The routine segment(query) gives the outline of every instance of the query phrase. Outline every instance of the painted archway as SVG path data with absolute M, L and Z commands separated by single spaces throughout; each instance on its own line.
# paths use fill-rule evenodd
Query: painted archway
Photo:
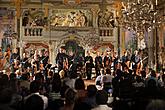
M 98 51 L 103 52 L 107 50 L 107 49 L 110 50 L 114 50 L 114 45 L 111 43 L 98 43 L 100 44 L 96 44 L 93 48 L 94 51 Z
M 67 54 L 69 54 L 69 52 L 72 52 L 77 55 L 82 54 L 84 57 L 85 55 L 85 48 L 86 46 L 85 41 L 82 36 L 80 36 L 71 34 L 66 36 L 65 36 L 61 38 L 58 42 L 57 46 L 57 50 L 56 50 L 58 54 L 59 47 L 60 49 L 61 47 L 65 49 L 66 49 Z

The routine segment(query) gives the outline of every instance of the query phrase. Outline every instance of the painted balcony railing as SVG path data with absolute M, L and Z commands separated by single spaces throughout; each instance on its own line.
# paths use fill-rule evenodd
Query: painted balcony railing
M 23 35 L 26 36 L 38 36 L 39 37 L 43 35 L 43 27 L 41 26 L 37 26 L 33 27 L 24 27 L 23 30 Z
M 113 32 L 114 32 L 113 28 L 99 28 L 99 33 L 100 37 L 104 37 L 113 36 Z

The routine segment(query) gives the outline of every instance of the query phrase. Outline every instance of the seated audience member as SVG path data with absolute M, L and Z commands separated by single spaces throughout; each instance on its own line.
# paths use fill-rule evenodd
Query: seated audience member
M 106 69 L 106 74 L 104 75 L 103 76 L 101 80 L 102 85 L 104 90 L 108 93 L 112 93 L 112 82 L 113 76 L 111 74 L 111 70 L 110 69 Z
M 103 88 L 101 82 L 102 78 L 104 75 L 104 69 L 99 70 L 102 72 L 100 72 L 101 74 L 100 75 L 96 77 L 95 84 L 96 82 L 96 87 L 98 90 L 102 90 Z
M 91 110 L 111 110 L 113 109 L 107 106 L 108 96 L 107 92 L 103 90 L 99 90 L 98 92 L 97 90 L 96 97 L 96 103 L 99 105 Z
M 65 91 L 65 103 L 64 107 L 63 107 L 59 110 L 73 110 L 74 108 L 75 103 L 76 99 L 76 93 L 73 89 L 69 88 Z
M 4 88 L 4 89 L 0 91 L 0 110 L 14 110 L 14 109 L 10 107 L 10 103 L 12 99 L 12 94 L 13 96 L 12 90 L 8 88 Z
M 147 87 L 151 85 L 148 85 L 151 80 L 153 80 L 156 84 L 156 86 L 158 86 L 158 82 L 156 76 L 156 72 L 153 70 L 151 70 L 150 75 L 151 76 L 146 79 L 146 85 L 145 86 Z
M 122 77 L 121 78 L 122 74 L 121 76 L 122 72 L 120 69 L 117 69 L 116 71 L 116 75 L 112 80 L 113 93 L 112 94 L 114 101 L 116 101 L 116 98 L 119 97 L 119 90 L 120 92 L 119 87 L 120 85 L 119 84 Z
M 87 90 L 86 92 L 85 87 L 84 80 L 80 78 L 78 78 L 77 80 L 76 78 L 75 85 L 75 89 L 77 92 L 77 97 L 75 105 L 74 110 L 88 110 L 89 109 L 89 105 L 85 104 L 84 101 L 87 95 Z
M 77 80 L 76 78 L 75 85 L 75 89 L 77 92 L 78 99 L 83 100 L 86 96 L 87 91 L 85 89 L 85 84 L 83 79 L 79 78 Z
M 165 110 L 165 101 L 161 100 L 160 100 L 156 99 L 158 100 L 153 100 L 147 105 L 146 110 Z
M 21 78 L 20 87 L 23 87 L 28 89 L 29 91 L 30 87 L 30 84 L 29 77 L 27 73 L 23 74 L 22 74 Z
M 25 95 L 21 93 L 23 93 L 23 89 L 20 89 L 20 87 L 18 79 L 16 79 L 16 74 L 12 74 L 14 73 L 10 74 L 9 86 L 13 93 L 11 103 L 10 101 L 10 106 L 15 109 L 18 110 L 22 109 L 21 108 L 22 102 L 22 100 L 24 96 Z
M 64 83 L 65 81 L 65 85 L 66 85 L 73 89 L 75 88 L 75 82 L 77 77 L 75 77 L 75 73 L 73 72 L 68 73 L 70 74 L 70 77 L 66 78 L 65 77 Z
M 60 95 L 61 87 L 61 82 L 60 75 L 58 74 L 54 74 L 52 82 L 52 89 L 50 93 L 49 94 L 49 108 L 53 110 L 58 110 L 61 106 L 65 105 L 64 104 L 63 100 L 61 100 L 61 93 Z
M 32 94 L 34 95 L 32 95 L 26 100 L 23 108 L 25 109 L 23 110 L 44 110 L 43 106 L 44 108 L 44 102 L 42 98 L 38 95 Z
M 31 94 L 29 96 L 25 97 L 25 102 L 31 95 L 35 95 L 33 94 L 40 96 L 43 100 L 44 104 L 44 108 L 43 106 L 44 110 L 48 107 L 48 98 L 45 96 L 40 94 L 41 90 L 41 83 L 35 80 L 36 81 L 31 82 L 30 86 L 30 90 Z
M 97 106 L 96 101 L 96 95 L 97 89 L 95 85 L 91 85 L 87 86 L 87 97 L 85 99 L 84 103 L 88 104 L 90 107 L 91 108 L 93 108 Z
M 7 75 L 8 74 L 2 74 L 0 78 L 0 90 L 4 90 L 3 89 L 8 87 L 8 83 L 9 79 Z
M 136 80 L 133 84 L 134 87 L 138 88 L 142 87 L 145 87 L 145 85 L 142 78 L 140 77 L 142 76 L 136 76 Z

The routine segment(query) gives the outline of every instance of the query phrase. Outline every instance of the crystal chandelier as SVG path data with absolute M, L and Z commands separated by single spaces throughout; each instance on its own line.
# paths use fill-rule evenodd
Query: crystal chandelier
M 165 17 L 160 14 L 160 10 L 158 8 L 158 0 L 128 0 L 124 2 L 122 2 L 122 10 L 121 8 L 122 14 L 122 19 L 120 19 L 120 23 L 125 29 L 133 31 L 135 34 L 137 42 L 138 43 L 137 46 L 139 49 L 143 49 L 146 48 L 146 45 L 144 45 L 144 32 L 149 32 L 156 27 L 157 27 L 164 22 L 164 18 L 162 17 Z
M 136 33 L 141 32 L 145 29 L 149 30 L 154 27 L 159 25 L 160 24 L 161 24 L 164 19 L 163 18 L 159 13 L 158 6 L 158 0 L 129 0 L 126 2 L 122 2 L 122 16 L 123 14 L 122 18 L 123 18 L 121 22 L 123 26 L 125 26 L 126 29 L 131 29 L 135 31 Z

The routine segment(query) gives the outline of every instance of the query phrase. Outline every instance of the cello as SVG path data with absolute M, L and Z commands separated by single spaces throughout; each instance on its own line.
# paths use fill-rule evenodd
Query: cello
M 41 58 L 40 65 L 40 70 L 44 70 L 45 68 L 43 62 L 48 56 L 45 56 L 42 60 Z
M 6 70 L 8 73 L 10 70 L 10 66 L 11 66 L 9 62 L 10 56 L 10 48 L 7 48 L 7 49 L 6 53 L 5 51 L 3 55 L 2 51 L 1 49 L 0 55 L 1 53 L 0 57 L 1 55 L 0 63 L 1 61 L 0 66 L 0 70 Z
M 3 68 L 4 63 L 3 62 L 4 57 L 2 51 L 1 47 L 0 50 L 0 70 L 4 69 Z
M 142 72 L 143 66 L 143 61 L 147 59 L 148 57 L 147 55 L 146 57 L 139 61 L 139 63 L 137 65 L 136 73 L 138 76 L 141 70 Z

